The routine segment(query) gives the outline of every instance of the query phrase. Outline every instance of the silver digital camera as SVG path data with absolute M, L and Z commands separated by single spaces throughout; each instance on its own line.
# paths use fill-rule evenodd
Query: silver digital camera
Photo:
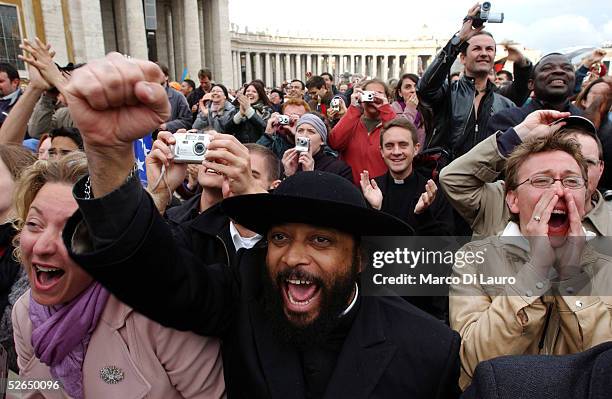
M 365 102 L 374 102 L 374 100 L 376 92 L 372 91 L 363 91 L 360 96 L 360 100 L 362 103 Z
M 304 137 L 296 137 L 296 145 L 295 147 L 296 151 L 301 152 L 308 152 L 310 147 L 310 138 Z
M 182 163 L 199 164 L 204 160 L 207 149 L 210 142 L 210 135 L 200 130 L 200 131 L 181 133 L 175 133 L 174 136 L 176 142 L 173 147 L 174 163 Z
M 334 97 L 330 102 L 330 108 L 338 112 L 340 111 L 340 101 L 343 101 L 338 97 Z
M 290 123 L 290 117 L 287 115 L 279 115 L 278 117 L 278 121 L 279 125 L 289 125 Z
M 504 13 L 494 13 L 490 12 L 491 8 L 491 2 L 483 2 L 481 6 L 480 12 L 477 16 L 473 17 L 472 25 L 474 28 L 478 28 L 482 26 L 484 22 L 491 23 L 503 23 L 504 17 Z

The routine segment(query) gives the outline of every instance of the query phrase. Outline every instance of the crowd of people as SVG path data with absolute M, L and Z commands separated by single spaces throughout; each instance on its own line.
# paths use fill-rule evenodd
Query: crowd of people
M 0 343 L 7 354 L 7 367 L 18 375 L 17 389 L 26 397 L 115 398 L 397 398 L 604 398 L 612 388 L 612 257 L 586 244 L 591 238 L 612 236 L 612 174 L 605 165 L 612 160 L 612 80 L 602 62 L 606 52 L 597 48 L 575 65 L 563 54 L 551 52 L 533 64 L 516 45 L 505 45 L 513 71 L 496 68 L 496 41 L 482 26 L 474 27 L 481 8 L 477 3 L 422 75 L 406 73 L 387 82 L 368 76 L 299 76 L 275 88 L 258 79 L 233 89 L 216 82 L 209 68 L 198 71 L 198 80 L 171 81 L 166 66 L 113 53 L 82 65 L 57 66 L 51 45 L 36 39 L 21 44 L 30 82 L 23 90 L 15 67 L 0 62 Z M 451 284 L 448 297 L 368 296 L 359 278 L 369 265 L 365 236 L 473 236 L 465 250 L 486 252 L 485 262 L 449 266 L 448 275 L 459 278 L 492 269 L 516 279 L 517 284 Z M 140 160 L 134 146 L 146 137 L 152 142 Z M 451 69 L 458 57 L 463 68 L 459 74 Z

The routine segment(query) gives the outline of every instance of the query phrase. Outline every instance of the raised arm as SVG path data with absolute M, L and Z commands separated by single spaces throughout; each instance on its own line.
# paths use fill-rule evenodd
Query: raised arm
M 43 78 L 38 70 L 28 63 L 34 55 L 20 56 L 20 58 L 27 63 L 30 82 L 24 93 L 19 99 L 0 128 L 0 144 L 21 144 L 28 129 L 28 123 L 37 103 L 45 91 L 51 88 L 51 85 Z M 23 49 L 41 58 L 43 57 L 51 63 L 54 52 L 48 44 L 41 47 L 36 43 L 31 44 L 27 41 L 24 41 Z M 32 137 L 39 137 L 39 134 Z
M 434 108 L 439 104 L 444 101 L 448 92 L 449 84 L 448 79 L 451 68 L 455 60 L 462 50 L 466 49 L 468 45 L 468 41 L 475 33 L 479 32 L 484 28 L 472 28 L 472 19 L 465 18 L 461 30 L 456 34 L 453 37 L 437 55 L 432 63 L 423 74 L 417 85 L 417 91 L 419 100 L 427 106 Z M 480 9 L 480 5 L 476 4 L 468 10 L 468 17 L 476 15 Z

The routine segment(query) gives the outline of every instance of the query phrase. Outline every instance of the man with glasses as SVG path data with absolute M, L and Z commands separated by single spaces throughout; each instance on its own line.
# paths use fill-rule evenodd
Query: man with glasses
M 503 355 L 544 354 L 560 355 L 579 352 L 612 339 L 612 303 L 602 287 L 609 287 L 612 258 L 598 253 L 585 241 L 596 234 L 584 228 L 581 222 L 587 211 L 590 196 L 587 187 L 589 167 L 579 143 L 568 135 L 559 133 L 530 137 L 515 149 L 506 161 L 505 174 L 505 201 L 512 216 L 501 235 L 470 243 L 462 248 L 463 253 L 481 254 L 483 258 L 454 264 L 449 302 L 450 326 L 463 336 L 460 353 L 462 365 L 460 384 L 463 389 L 468 385 L 479 362 Z
M 569 116 L 569 113 L 550 110 L 540 110 L 530 114 L 517 126 L 491 136 L 476 146 L 465 155 L 455 160 L 441 171 L 440 182 L 450 202 L 457 211 L 470 225 L 475 236 L 483 237 L 496 234 L 503 230 L 509 220 L 510 212 L 504 201 L 504 182 L 499 179 L 508 158 L 515 147 L 530 138 L 554 134 L 562 134 L 574 139 L 580 144 L 582 153 L 588 165 L 588 181 L 586 189 L 588 196 L 585 206 L 586 213 L 583 223 L 586 228 L 598 235 L 607 236 L 612 234 L 612 209 L 605 203 L 602 194 L 596 189 L 604 169 L 603 150 L 594 125 L 586 119 L 578 116 Z

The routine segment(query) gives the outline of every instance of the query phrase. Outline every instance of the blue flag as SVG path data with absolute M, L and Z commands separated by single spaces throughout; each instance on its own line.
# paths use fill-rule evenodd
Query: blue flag
M 152 146 L 152 137 L 150 133 L 144 137 L 133 142 L 134 148 L 134 152 L 138 169 L 138 174 L 141 181 L 144 187 L 147 187 L 146 166 L 145 159 L 151 150 Z

